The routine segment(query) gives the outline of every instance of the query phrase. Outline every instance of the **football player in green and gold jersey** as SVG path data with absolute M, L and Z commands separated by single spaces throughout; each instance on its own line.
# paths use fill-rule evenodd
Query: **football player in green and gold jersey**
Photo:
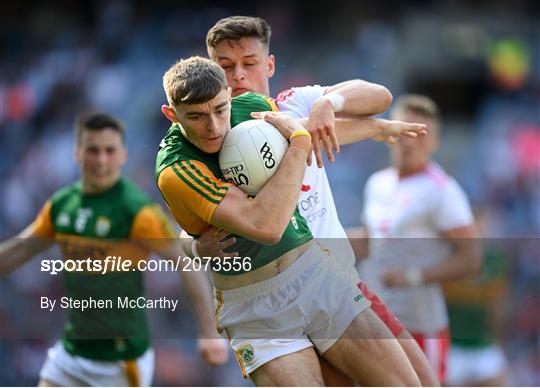
M 59 190 L 45 204 L 34 222 L 16 237 L 1 243 L 0 274 L 4 276 L 56 242 L 60 246 L 64 261 L 77 263 L 77 270 L 63 270 L 67 301 L 71 301 L 67 310 L 68 319 L 60 339 L 48 352 L 47 359 L 40 373 L 40 385 L 53 385 L 70 386 L 95 385 L 134 386 L 151 384 L 154 362 L 144 310 L 144 291 L 140 260 L 145 260 L 152 251 L 165 257 L 175 259 L 183 255 L 172 226 L 159 205 L 153 201 L 140 189 L 121 175 L 121 169 L 127 159 L 123 126 L 116 118 L 102 113 L 90 113 L 78 117 L 76 124 L 76 159 L 81 169 L 81 180 Z M 201 352 L 208 363 L 222 364 L 227 359 L 226 346 L 220 342 L 207 340 L 215 337 L 215 323 L 211 308 L 210 290 L 204 272 L 181 272 L 184 285 L 193 305 L 198 324 Z M 86 301 L 91 308 L 77 308 Z M 113 258 L 125 265 L 113 265 Z
M 314 241 L 305 220 L 297 211 L 296 206 L 311 146 L 311 136 L 300 123 L 277 112 L 267 98 L 253 93 L 243 94 L 232 99 L 223 69 L 210 60 L 200 57 L 192 57 L 175 63 L 165 74 L 163 81 L 169 105 L 162 106 L 162 111 L 172 124 L 157 156 L 156 171 L 157 184 L 177 222 L 192 236 L 198 236 L 213 226 L 235 235 L 235 241 L 229 250 L 238 252 L 240 258 L 251 260 L 251 268 L 224 270 L 225 259 L 216 266 L 212 263 L 212 277 L 215 289 L 215 312 L 220 332 L 230 340 L 243 374 L 250 377 L 256 385 L 292 386 L 297 385 L 324 385 L 315 349 L 332 364 L 338 366 L 348 377 L 365 385 L 419 385 L 419 379 L 395 337 L 368 307 L 370 303 L 357 286 L 359 276 L 343 270 L 336 264 L 338 259 Z M 255 197 L 250 198 L 236 186 L 223 181 L 217 158 L 225 136 L 233 125 L 254 117 L 264 119 L 275 126 L 290 144 L 276 172 Z M 387 341 L 372 341 L 383 337 Z

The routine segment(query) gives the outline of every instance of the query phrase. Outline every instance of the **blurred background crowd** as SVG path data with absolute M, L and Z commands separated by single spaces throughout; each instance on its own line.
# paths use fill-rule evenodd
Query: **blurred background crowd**
M 498 336 L 510 360 L 508 385 L 540 385 L 540 124 L 540 7 L 536 1 L 368 1 L 311 1 L 308 6 L 279 1 L 253 3 L 233 1 L 221 6 L 209 1 L 181 1 L 133 2 L 121 0 L 85 1 L 3 2 L 0 6 L 0 191 L 0 238 L 12 237 L 33 220 L 45 200 L 58 188 L 77 179 L 78 169 L 73 160 L 73 117 L 82 110 L 102 110 L 118 116 L 126 124 L 129 160 L 124 173 L 158 201 L 163 202 L 154 182 L 153 168 L 157 147 L 169 125 L 159 108 L 166 101 L 160 78 L 177 59 L 196 54 L 207 56 L 204 41 L 207 30 L 220 18 L 236 14 L 262 16 L 273 26 L 271 50 L 277 57 L 276 74 L 271 83 L 272 95 L 293 86 L 336 83 L 347 79 L 360 78 L 386 86 L 395 97 L 410 92 L 429 94 L 441 107 L 443 122 L 441 147 L 436 159 L 462 184 L 482 219 L 485 243 L 495 245 L 502 253 L 508 287 L 499 299 L 503 312 Z M 36 260 L 0 282 L 0 385 L 34 385 L 47 348 L 60 331 L 62 320 L 45 322 L 38 329 L 49 328 L 53 335 L 47 340 L 16 339 L 19 326 L 36 324 L 30 319 L 41 295 L 61 295 L 61 281 L 49 275 L 38 279 Z M 182 312 L 151 319 L 154 332 L 185 333 L 154 341 L 157 357 L 155 384 L 160 385 L 240 385 L 244 383 L 232 356 L 229 365 L 211 370 L 195 354 L 194 328 L 187 304 Z M 387 146 L 372 141 L 344 147 L 336 162 L 327 167 L 341 220 L 345 226 L 359 225 L 364 183 L 369 174 L 389 164 Z M 146 274 L 151 293 L 176 295 L 180 288 L 175 274 Z

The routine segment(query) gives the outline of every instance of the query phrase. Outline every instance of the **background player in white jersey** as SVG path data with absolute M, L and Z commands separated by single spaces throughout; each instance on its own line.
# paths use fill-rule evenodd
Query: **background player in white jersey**
M 314 236 L 320 239 L 341 259 L 340 264 L 350 270 L 354 265 L 355 259 L 344 229 L 339 221 L 330 186 L 322 162 L 322 148 L 326 151 L 330 161 L 334 161 L 332 149 L 339 150 L 339 145 L 351 143 L 372 137 L 378 140 L 392 142 L 402 134 L 408 135 L 408 130 L 417 131 L 420 127 L 408 127 L 404 122 L 367 118 L 387 110 L 392 100 L 391 94 L 382 86 L 359 80 L 353 80 L 329 87 L 311 86 L 290 89 L 279 94 L 275 101 L 279 109 L 296 118 L 308 117 L 306 127 L 312 134 L 314 151 L 318 166 L 313 164 L 307 168 L 298 205 L 301 213 L 306 219 Z M 269 54 L 270 27 L 262 18 L 234 16 L 219 20 L 207 33 L 207 47 L 210 57 L 222 66 L 234 96 L 248 91 L 269 95 L 269 78 L 273 76 L 275 68 L 275 57 Z M 434 385 L 438 383 L 419 348 L 392 313 L 361 283 L 362 292 L 372 300 L 372 308 L 398 338 L 424 385 Z M 213 230 L 201 236 L 196 248 L 201 255 L 204 250 L 211 251 L 215 256 L 217 243 L 227 235 L 223 232 L 213 235 L 217 231 Z M 333 131 L 337 112 L 363 119 L 339 123 L 339 131 Z M 229 242 L 221 242 L 218 247 L 225 249 Z M 333 380 L 337 384 L 343 385 L 347 381 Z M 325 383 L 329 382 L 328 377 L 325 373 Z
M 448 333 L 448 318 L 441 283 L 469 276 L 477 272 L 481 263 L 471 209 L 465 194 L 457 182 L 430 158 L 437 147 L 439 125 L 438 108 L 430 98 L 417 95 L 407 95 L 399 98 L 392 112 L 392 118 L 405 121 L 425 123 L 429 129 L 428 136 L 412 141 L 402 138 L 391 149 L 392 167 L 375 173 L 369 178 L 365 189 L 363 219 L 369 239 L 369 258 L 361 264 L 360 273 L 373 289 L 394 312 L 419 343 L 430 362 L 437 372 L 440 380 L 444 381 L 449 338 Z

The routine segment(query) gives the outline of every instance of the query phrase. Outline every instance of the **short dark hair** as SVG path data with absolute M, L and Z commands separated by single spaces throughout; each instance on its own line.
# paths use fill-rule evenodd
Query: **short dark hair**
M 123 124 L 116 118 L 106 113 L 100 112 L 85 112 L 78 114 L 75 120 L 75 138 L 78 145 L 81 140 L 83 131 L 100 131 L 106 129 L 111 129 L 120 134 L 123 143 L 125 143 L 125 130 Z
M 438 123 L 440 120 L 440 112 L 438 107 L 434 100 L 429 97 L 424 95 L 411 94 L 399 96 L 392 109 L 392 113 L 395 113 L 397 111 L 405 111 L 410 112 L 421 115 Z
M 173 106 L 180 104 L 197 104 L 207 102 L 216 96 L 219 92 L 227 87 L 227 82 L 224 70 L 218 65 L 209 59 L 198 56 L 194 56 L 187 59 L 182 59 L 173 65 L 163 76 L 163 86 L 166 93 L 169 104 Z
M 259 39 L 265 46 L 268 49 L 270 43 L 271 31 L 270 25 L 263 19 L 259 17 L 245 16 L 231 16 L 220 20 L 208 31 L 206 39 L 207 50 L 210 56 L 210 48 L 215 48 L 219 43 L 225 40 L 238 40 L 242 38 L 254 37 Z

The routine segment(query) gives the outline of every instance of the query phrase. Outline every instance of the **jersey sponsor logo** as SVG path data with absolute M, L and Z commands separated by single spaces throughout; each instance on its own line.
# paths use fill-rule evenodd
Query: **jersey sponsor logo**
M 229 182 L 237 186 L 249 185 L 249 177 L 245 174 L 241 172 L 244 171 L 244 167 L 243 163 L 238 165 L 221 169 L 222 175 L 227 178 L 225 179 Z
M 68 227 L 70 224 L 70 218 L 68 214 L 63 212 L 62 212 L 60 213 L 59 213 L 56 219 L 56 222 L 57 226 L 62 227 Z
M 301 187 L 301 191 L 303 192 L 307 192 L 311 190 L 311 186 L 310 185 L 306 185 L 302 184 Z
M 319 205 L 320 201 L 320 196 L 319 192 L 315 192 L 315 193 L 308 196 L 300 200 L 299 204 L 302 210 L 307 211 Z
M 356 297 L 355 295 L 354 302 L 359 302 L 366 297 L 362 294 L 358 294 Z
M 302 214 L 306 220 L 310 223 L 312 223 L 326 216 L 328 212 L 326 208 L 321 206 L 320 194 L 319 192 L 315 192 L 306 197 L 301 198 L 298 205 Z M 311 190 L 311 188 L 308 184 L 309 190 Z
M 223 175 L 227 175 L 231 174 L 236 175 L 240 173 L 244 170 L 244 165 L 242 164 L 238 164 L 238 165 L 225 168 L 222 168 L 221 170 Z
M 270 147 L 267 142 L 265 142 L 259 151 L 263 159 L 265 167 L 269 169 L 273 168 L 276 164 L 276 162 L 272 153 Z
M 69 258 L 76 259 L 88 257 L 93 259 L 98 258 L 96 259 L 102 258 L 107 256 L 107 247 L 102 244 L 93 244 L 87 240 L 79 238 L 79 240 L 70 239 L 66 239 L 60 238 L 57 242 L 65 258 Z
M 95 229 L 96 235 L 103 237 L 108 234 L 111 228 L 111 222 L 108 218 L 103 216 L 99 216 L 97 219 Z
M 247 345 L 246 347 L 240 349 L 239 352 L 241 356 L 244 361 L 249 362 L 253 361 L 254 357 L 254 351 L 252 346 L 251 345 Z

